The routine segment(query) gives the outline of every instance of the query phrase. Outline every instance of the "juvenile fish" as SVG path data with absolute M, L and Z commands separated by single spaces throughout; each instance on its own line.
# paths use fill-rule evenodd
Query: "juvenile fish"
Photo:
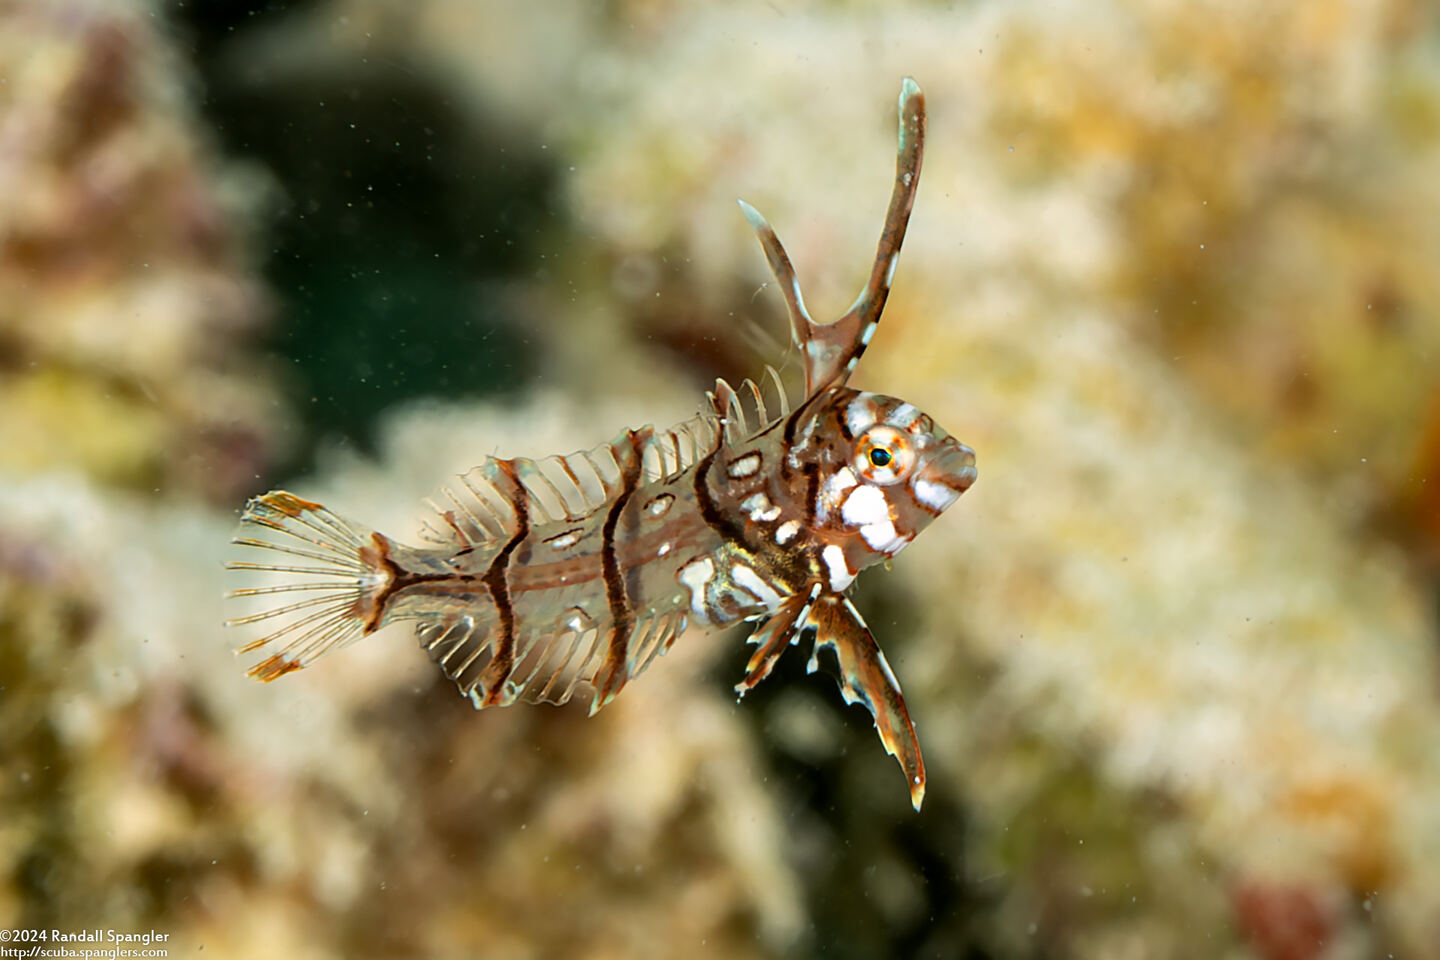
M 902 84 L 896 178 L 870 278 L 849 312 L 834 322 L 819 325 L 808 315 L 791 262 L 771 226 L 742 200 L 784 298 L 804 371 L 804 396 L 792 407 L 771 367 L 775 410 L 751 380 L 737 390 L 720 380 L 701 414 L 666 431 L 631 429 L 593 450 L 540 460 L 490 458 L 443 491 L 421 546 L 409 546 L 286 491 L 271 491 L 248 502 L 235 542 L 248 553 L 227 568 L 265 580 L 229 593 L 261 607 L 228 623 L 264 631 L 239 650 L 266 654 L 248 673 L 272 681 L 396 621 L 416 621 L 418 641 L 477 708 L 527 701 L 563 704 L 581 688 L 590 692 L 592 714 L 606 704 L 691 624 L 716 629 L 743 620 L 763 620 L 750 639 L 757 647 L 736 690 L 742 698 L 807 631 L 813 631 L 812 673 L 821 649 L 834 651 L 844 700 L 869 708 L 885 749 L 900 761 L 917 811 L 926 789 L 923 758 L 897 681 L 868 628 L 845 594 L 861 569 L 894 556 L 976 480 L 975 455 L 909 403 L 845 386 L 875 330 L 888 294 L 918 184 L 925 131 L 925 97 L 909 77 Z

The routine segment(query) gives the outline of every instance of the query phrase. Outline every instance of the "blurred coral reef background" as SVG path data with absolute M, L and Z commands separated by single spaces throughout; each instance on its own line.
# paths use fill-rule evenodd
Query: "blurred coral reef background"
M 0 928 L 161 930 L 174 957 L 525 957 L 1440 958 L 1440 690 L 1436 655 L 1440 472 L 1440 17 L 1415 0 L 799 3 L 326 0 L 258 5 L 16 0 L 0 4 Z M 932 774 L 926 809 L 917 817 L 866 721 L 794 655 L 740 707 L 729 692 L 745 660 L 741 635 L 689 637 L 594 720 L 579 706 L 472 712 L 399 632 L 267 687 L 246 680 L 222 628 L 220 562 L 243 497 L 281 484 L 403 537 L 418 525 L 421 497 L 486 454 L 539 455 L 590 446 L 625 426 L 683 419 L 711 377 L 754 374 L 784 339 L 779 300 L 733 197 L 755 202 L 785 239 L 817 316 L 838 315 L 868 271 L 894 164 L 895 93 L 907 73 L 927 91 L 931 144 L 894 294 L 856 385 L 909 398 L 979 452 L 981 482 L 889 570 L 863 577 L 857 599 L 904 683 Z

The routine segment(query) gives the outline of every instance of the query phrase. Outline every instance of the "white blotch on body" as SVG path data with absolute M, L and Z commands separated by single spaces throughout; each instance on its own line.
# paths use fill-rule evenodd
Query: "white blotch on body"
M 919 501 L 936 512 L 941 512 L 953 504 L 960 494 L 946 485 L 935 483 L 916 477 L 912 485 L 914 493 Z
M 856 575 L 848 567 L 843 550 L 838 545 L 832 544 L 825 547 L 822 553 L 822 559 L 825 563 L 829 572 L 831 589 L 835 592 L 843 592 L 853 581 Z
M 751 567 L 741 564 L 732 565 L 731 575 L 734 583 L 752 594 L 769 610 L 773 610 L 781 604 L 782 600 L 779 594 L 756 573 Z
M 666 556 L 670 551 L 672 546 L 669 542 L 662 544 L 658 551 L 657 556 L 662 557 Z
M 661 494 L 647 503 L 646 510 L 651 514 L 655 516 L 660 516 L 667 512 L 674 500 L 673 496 L 669 494 Z
M 690 591 L 690 606 L 698 621 L 705 624 L 710 622 L 705 605 L 706 590 L 714 575 L 715 569 L 713 561 L 708 557 L 703 557 L 687 564 L 680 569 L 677 575 L 678 581 Z
M 887 269 L 886 278 L 885 282 L 887 287 L 891 285 L 893 281 L 893 277 L 898 263 L 898 252 L 891 255 Z
M 748 513 L 753 522 L 770 522 L 779 518 L 781 511 L 779 507 L 774 506 L 766 494 L 762 492 L 753 494 L 742 501 L 741 505 Z
M 726 473 L 732 478 L 737 479 L 752 476 L 758 471 L 761 463 L 761 455 L 757 452 L 753 452 L 740 457 L 729 463 Z
M 573 546 L 580 540 L 580 531 L 572 531 L 547 541 L 548 545 L 555 550 L 563 550 Z
M 775 539 L 777 543 L 783 545 L 788 543 L 796 537 L 800 529 L 800 525 L 797 521 L 791 520 L 779 526 L 775 533 Z

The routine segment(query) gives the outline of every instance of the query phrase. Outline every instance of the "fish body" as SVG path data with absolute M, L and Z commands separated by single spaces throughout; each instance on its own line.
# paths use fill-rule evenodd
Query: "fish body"
M 443 491 L 419 546 L 406 545 L 285 491 L 271 491 L 248 503 L 235 542 L 252 554 L 227 566 L 262 581 L 230 592 L 258 609 L 229 621 L 235 626 L 267 625 L 266 632 L 240 649 L 268 653 L 249 673 L 271 681 L 396 621 L 416 621 L 418 641 L 477 708 L 523 701 L 564 703 L 581 688 L 590 691 L 592 713 L 605 705 L 692 624 L 718 629 L 741 620 L 763 620 L 750 639 L 757 648 L 736 691 L 741 696 L 767 675 L 782 652 L 810 630 L 815 637 L 810 670 L 822 648 L 834 651 L 844 699 L 870 709 L 885 748 L 902 764 L 916 810 L 924 799 L 925 767 L 899 684 L 858 612 L 844 595 L 861 570 L 894 556 L 975 481 L 975 455 L 908 402 L 846 387 L 884 308 L 918 181 L 924 134 L 924 96 L 909 78 L 902 87 L 896 181 L 871 277 L 850 311 L 834 323 L 816 324 L 807 313 L 789 258 L 766 220 L 742 201 L 785 298 L 805 374 L 804 395 L 792 406 L 772 368 L 769 393 L 748 380 L 737 390 L 720 380 L 699 415 L 667 431 L 632 429 L 589 451 L 539 460 L 490 458 Z

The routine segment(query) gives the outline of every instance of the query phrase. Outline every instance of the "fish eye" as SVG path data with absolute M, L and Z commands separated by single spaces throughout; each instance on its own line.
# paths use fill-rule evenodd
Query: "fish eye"
M 915 450 L 909 437 L 897 429 L 884 425 L 878 425 L 865 432 L 858 440 L 854 453 L 854 470 L 869 482 L 887 484 L 900 481 L 914 465 Z

